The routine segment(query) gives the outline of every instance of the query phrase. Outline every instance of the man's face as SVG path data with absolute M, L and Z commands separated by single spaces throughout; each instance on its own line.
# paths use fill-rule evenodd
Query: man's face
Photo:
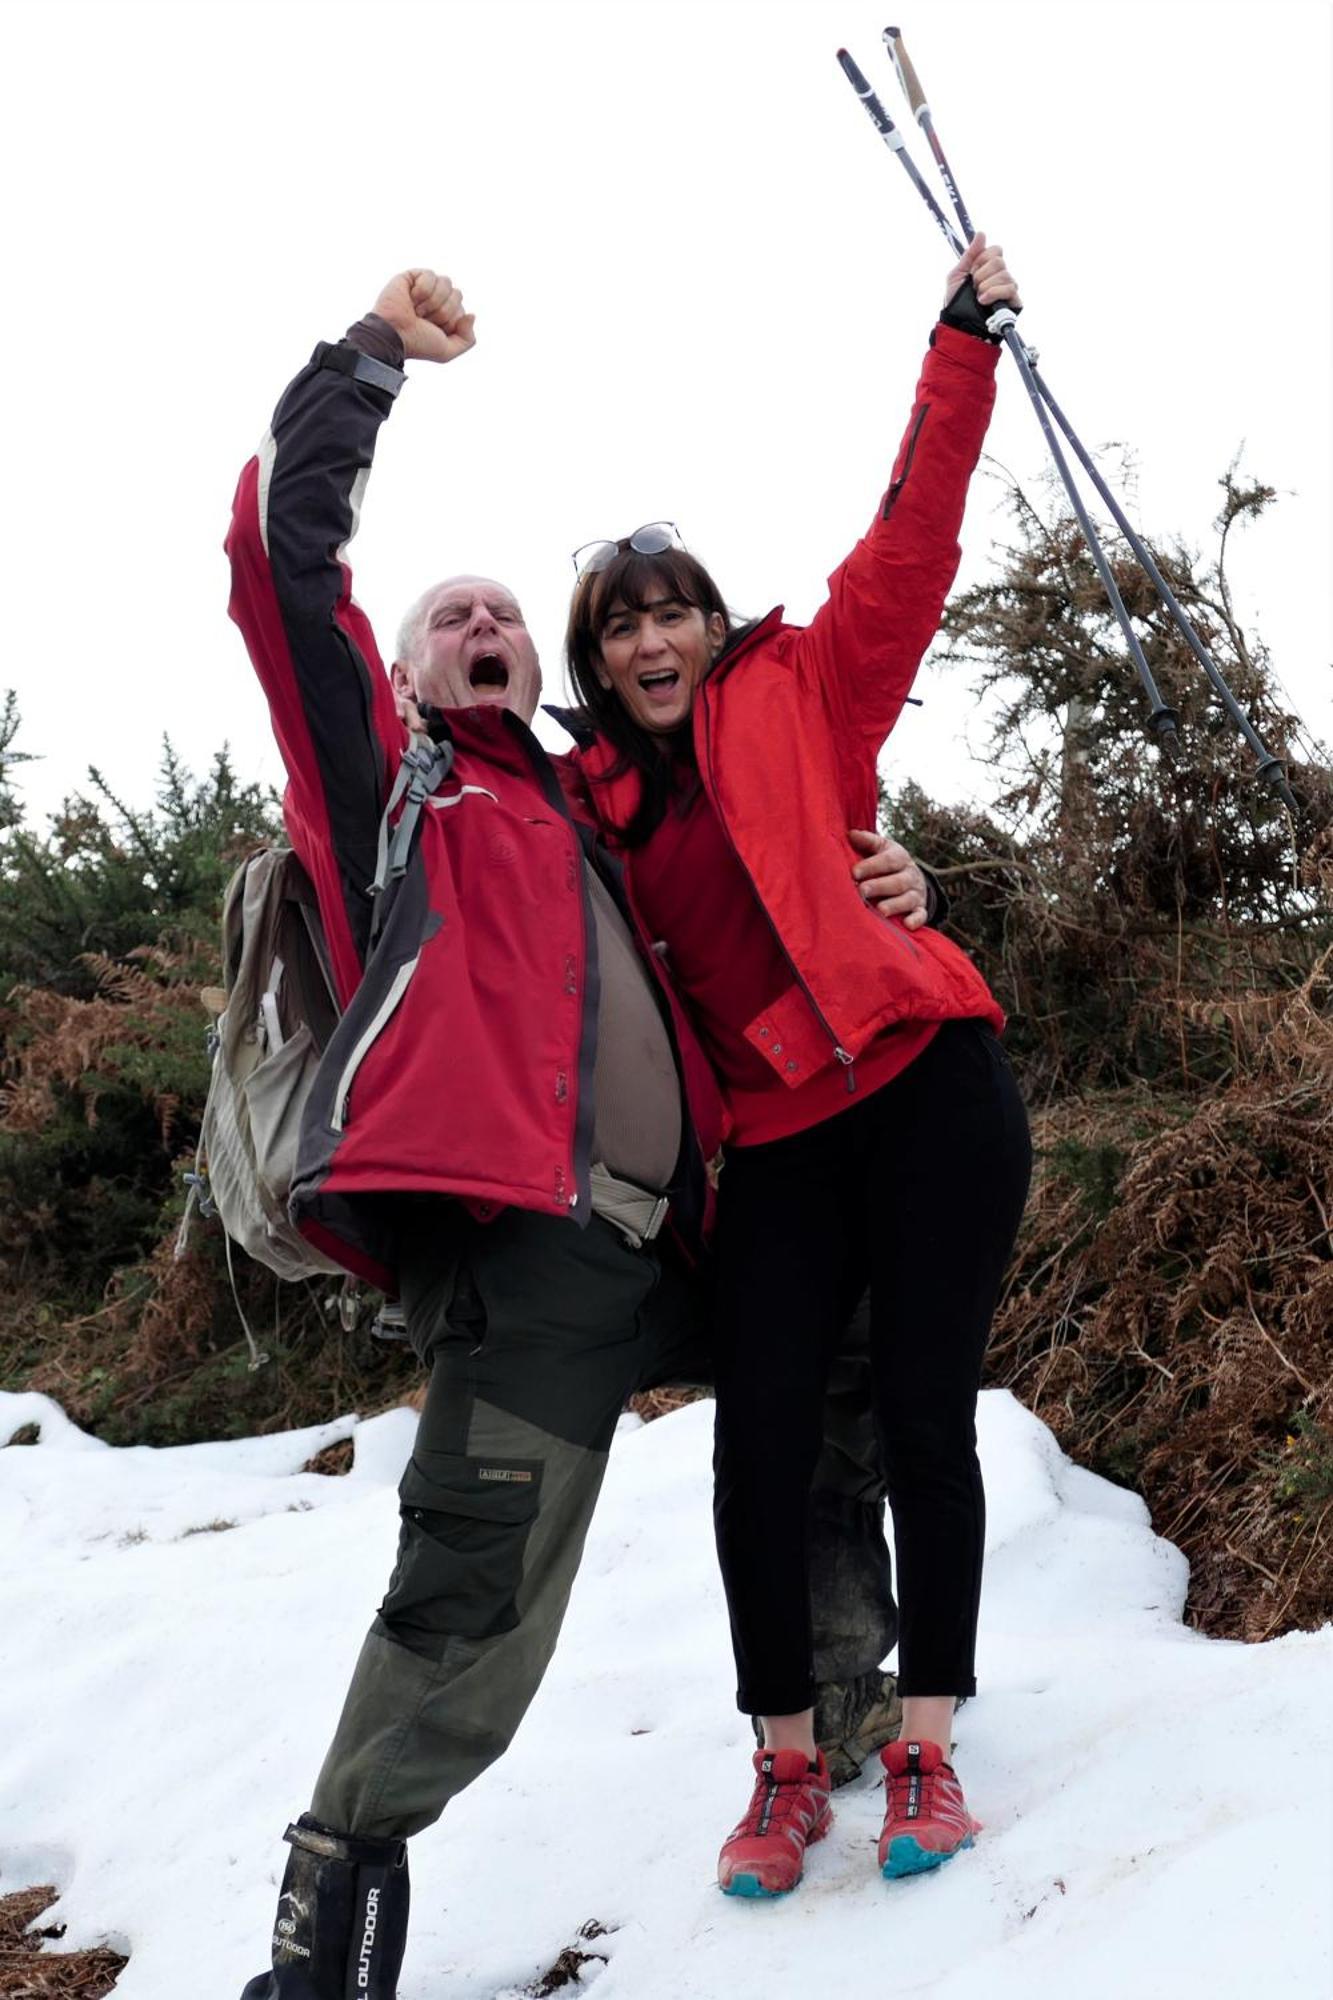
M 541 693 L 541 671 L 536 651 L 515 596 L 501 584 L 484 578 L 458 577 L 441 584 L 427 603 L 414 662 L 394 665 L 394 681 L 399 691 L 441 708 L 489 705 L 506 707 L 530 723 Z

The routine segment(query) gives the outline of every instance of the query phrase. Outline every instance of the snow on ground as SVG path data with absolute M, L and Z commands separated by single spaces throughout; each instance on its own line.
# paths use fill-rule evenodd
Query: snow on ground
M 839 1795 L 833 1834 L 810 1855 L 804 1886 L 784 1903 L 734 1903 L 712 1886 L 715 1851 L 749 1795 L 747 1728 L 730 1707 L 728 1650 L 710 1543 L 708 1407 L 621 1432 L 557 1661 L 510 1753 L 413 1846 L 413 1925 L 400 2000 L 509 2000 L 537 1978 L 589 1918 L 610 1926 L 596 2000 L 775 2000 L 825 1992 L 980 2000 L 1183 2000 L 1329 1991 L 1333 1977 L 1333 1627 L 1251 1648 L 1204 1640 L 1181 1627 L 1185 1560 L 1153 1535 L 1139 1501 L 1068 1464 L 1045 1429 L 1004 1392 L 982 1397 L 981 1434 L 991 1513 L 978 1698 L 959 1714 L 957 1763 L 986 1834 L 939 1875 L 886 1885 L 873 1869 L 881 1800 L 869 1776 Z M 109 1448 L 77 1431 L 45 1398 L 0 1394 L 0 1441 L 36 1421 L 41 1442 L 0 1452 L 0 1893 L 41 1880 L 59 1884 L 67 1949 L 106 1940 L 131 1954 L 117 2000 L 233 2000 L 266 1957 L 286 1820 L 302 1810 L 364 1628 L 388 1574 L 396 1530 L 395 1485 L 414 1433 L 410 1411 L 263 1439 L 162 1450 Z M 355 1470 L 343 1479 L 301 1473 L 314 1450 L 347 1434 L 356 1438 Z

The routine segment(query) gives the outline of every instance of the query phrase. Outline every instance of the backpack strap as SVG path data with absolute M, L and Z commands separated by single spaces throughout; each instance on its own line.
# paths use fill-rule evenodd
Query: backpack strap
M 233 1242 L 230 1232 L 224 1230 L 223 1236 L 225 1259 L 234 1303 L 251 1357 L 248 1366 L 248 1372 L 254 1373 L 269 1363 L 270 1357 L 267 1351 L 259 1347 L 242 1305 L 234 1267 Z
M 193 1170 L 185 1172 L 182 1178 L 188 1191 L 173 1251 L 173 1262 L 180 1262 L 188 1252 L 192 1220 L 196 1210 L 203 1219 L 211 1219 L 217 1216 L 204 1164 L 204 1123 L 209 1105 L 219 1087 L 220 1066 L 217 1061 L 220 1039 L 216 1024 L 210 1024 L 205 1038 L 210 1069 L 209 1085 L 197 1139 Z
M 180 1262 L 188 1252 L 191 1222 L 195 1211 L 204 1219 L 216 1217 L 218 1212 L 213 1199 L 204 1162 L 204 1134 L 207 1103 L 201 1120 L 193 1171 L 183 1175 L 188 1192 L 174 1248 L 173 1261 Z M 250 1354 L 249 1372 L 254 1373 L 268 1363 L 270 1356 L 257 1343 L 242 1305 L 235 1273 L 231 1232 L 224 1225 L 223 1236 L 225 1258 L 233 1299 Z M 224 1066 L 218 1059 L 220 1038 L 217 1026 L 208 1029 L 207 1042 L 211 1068 L 208 1098 L 210 1103 L 218 1089 L 227 1087 Z
M 386 907 L 385 890 L 405 874 L 415 831 L 425 799 L 435 792 L 454 766 L 454 745 L 449 737 L 438 743 L 416 731 L 404 754 L 378 828 L 376 873 L 368 889 L 374 907 L 369 941 L 373 946 L 379 935 Z M 404 805 L 396 826 L 390 822 L 401 801 Z

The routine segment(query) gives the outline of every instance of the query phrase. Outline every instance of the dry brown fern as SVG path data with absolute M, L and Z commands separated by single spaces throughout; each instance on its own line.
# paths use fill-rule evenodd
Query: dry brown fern
M 1303 1509 L 1281 1493 L 1281 1453 L 1297 1416 L 1333 1465 L 1333 1026 L 1327 955 L 1282 1006 L 1247 1018 L 1244 1078 L 1199 1099 L 1168 1105 L 1134 1092 L 1088 1106 L 1066 1101 L 1034 1118 L 1040 1166 L 1017 1269 L 996 1322 L 990 1376 L 1013 1387 L 1051 1426 L 1073 1456 L 1132 1481 L 1148 1500 L 1158 1532 L 1178 1541 L 1194 1565 L 1189 1614 L 1207 1630 L 1249 1638 L 1320 1623 L 1333 1612 L 1333 1519 L 1328 1508 Z M 1085 1167 L 1100 1145 L 1124 1162 L 1114 1200 L 1092 1213 Z

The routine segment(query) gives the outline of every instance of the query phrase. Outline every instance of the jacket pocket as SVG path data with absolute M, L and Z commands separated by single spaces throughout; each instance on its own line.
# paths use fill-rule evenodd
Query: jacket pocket
M 330 1121 L 333 1130 L 340 1131 L 347 1125 L 348 1100 L 357 1075 L 368 1054 L 398 1008 L 419 963 L 419 953 L 397 967 L 387 990 L 371 1018 L 351 1049 L 338 1079 Z
M 258 1063 L 242 1084 L 255 1156 L 255 1171 L 262 1198 L 273 1214 L 285 1220 L 287 1203 L 295 1170 L 302 1115 L 319 1063 L 319 1054 L 308 1026 L 303 1022 L 293 1035 Z
M 401 1526 L 398 1558 L 379 1616 L 396 1640 L 418 1653 L 438 1660 L 450 1638 L 482 1640 L 513 1629 L 520 1621 L 516 1600 L 522 1578 L 527 1541 L 538 1510 L 542 1470 L 541 1461 L 457 1455 L 428 1449 L 412 1457 L 399 1488 Z
M 405 1254 L 400 1265 L 401 1295 L 404 1303 L 409 1344 L 423 1365 L 432 1369 L 446 1354 L 476 1356 L 484 1343 L 488 1321 L 486 1305 L 474 1278 L 465 1248 L 458 1246 L 453 1216 L 441 1216 L 437 1233 L 443 1240 L 428 1258 Z
M 884 502 L 881 518 L 887 521 L 910 474 L 921 432 L 930 409 L 930 403 L 923 403 L 900 454 L 900 461 L 894 472 Z

